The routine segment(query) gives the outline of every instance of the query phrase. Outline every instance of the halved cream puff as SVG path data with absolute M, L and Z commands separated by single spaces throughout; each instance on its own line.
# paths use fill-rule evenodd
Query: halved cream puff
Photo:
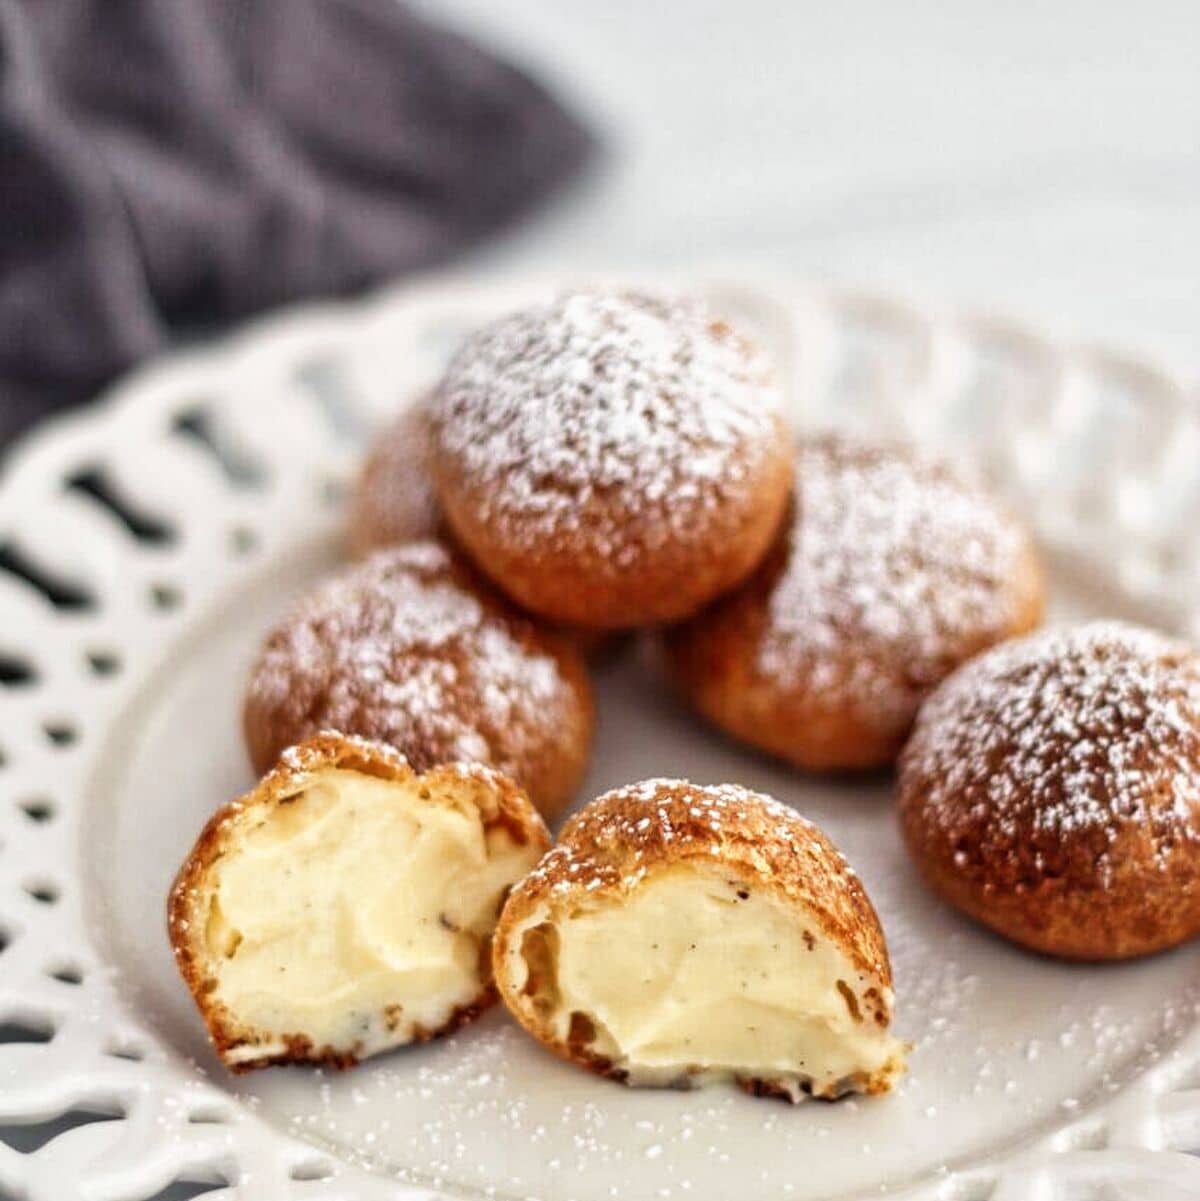
M 904 1069 L 904 1045 L 890 1034 L 893 998 L 887 948 L 872 904 L 847 862 L 820 831 L 781 803 L 736 786 L 702 787 L 678 780 L 651 780 L 606 793 L 566 824 L 557 845 L 508 896 L 493 943 L 494 974 L 504 1003 L 533 1036 L 567 1059 L 632 1085 L 690 1086 L 730 1078 L 752 1093 L 800 1100 L 807 1095 L 830 1099 L 852 1092 L 885 1093 Z
M 508 889 L 532 867 L 550 844 L 547 829 L 523 791 L 497 771 L 480 765 L 444 765 L 419 775 L 392 748 L 329 732 L 289 750 L 253 791 L 225 806 L 210 820 L 178 874 L 168 905 L 168 929 L 176 960 L 223 1062 L 235 1072 L 282 1062 L 324 1063 L 342 1067 L 394 1047 L 446 1033 L 472 1018 L 497 999 L 491 976 L 490 939 Z

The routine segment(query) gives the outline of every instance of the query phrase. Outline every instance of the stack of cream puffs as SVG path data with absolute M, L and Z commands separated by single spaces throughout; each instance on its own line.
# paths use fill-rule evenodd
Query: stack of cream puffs
M 243 726 L 260 785 L 216 812 L 180 871 L 168 905 L 171 944 L 222 1060 L 235 1072 L 281 1062 L 349 1063 L 456 1028 L 499 999 L 532 1036 L 571 1062 L 630 1085 L 681 1087 L 731 1079 L 753 1094 L 795 1099 L 886 1092 L 904 1069 L 905 1046 L 892 1035 L 892 979 L 883 929 L 859 880 L 829 839 L 787 806 L 739 787 L 653 779 L 605 794 L 570 816 L 553 845 L 547 828 L 572 802 L 586 766 L 594 718 L 588 659 L 622 630 L 649 629 L 679 694 L 719 731 L 805 771 L 850 772 L 899 766 L 900 818 L 913 858 L 935 892 L 1004 935 L 1042 951 L 1086 959 L 1144 954 L 1200 931 L 1200 669 L 1193 651 L 1143 630 L 1109 624 L 1040 635 L 1045 579 L 1029 532 L 967 469 L 896 443 L 789 430 L 771 361 L 746 333 L 696 300 L 623 290 L 583 290 L 505 316 L 468 337 L 437 386 L 408 407 L 371 449 L 350 513 L 354 563 L 315 589 L 268 634 L 246 689 Z

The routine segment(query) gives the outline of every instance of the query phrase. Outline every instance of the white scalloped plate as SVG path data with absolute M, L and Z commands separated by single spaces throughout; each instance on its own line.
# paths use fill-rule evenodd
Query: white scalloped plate
M 31 1201 L 143 1201 L 174 1181 L 198 1182 L 181 1194 L 262 1201 L 536 1197 L 546 1201 L 908 1198 L 912 1201 L 1170 1201 L 1199 1195 L 1200 1103 L 1200 958 L 1195 947 L 1123 967 L 1073 967 L 1023 954 L 958 919 L 921 890 L 897 842 L 886 781 L 836 785 L 787 772 L 711 736 L 666 699 L 635 654 L 600 673 L 601 727 L 587 792 L 654 773 L 740 781 L 789 800 L 827 829 L 859 869 L 884 919 L 896 969 L 899 1030 L 918 1044 L 905 1083 L 889 1099 L 789 1108 L 728 1092 L 633 1092 L 577 1072 L 542 1053 L 497 1012 L 440 1044 L 386 1056 L 342 1076 L 292 1069 L 232 1080 L 217 1065 L 169 957 L 161 910 L 171 874 L 210 810 L 250 783 L 236 728 L 240 688 L 257 638 L 291 596 L 337 559 L 343 494 L 370 426 L 432 378 L 463 328 L 552 286 L 540 279 L 503 285 L 423 284 L 360 303 L 288 313 L 210 350 L 174 357 L 129 379 L 100 407 L 49 427 L 17 452 L 0 486 L 0 966 L 0 1122 L 27 1128 L 0 1148 L 0 1194 Z M 794 290 L 776 283 L 693 280 L 771 341 L 793 386 L 799 421 L 898 430 L 975 456 L 1036 526 L 1054 570 L 1055 616 L 1119 612 L 1200 637 L 1200 408 L 1179 383 L 1145 365 L 1101 353 L 1066 351 L 1004 322 L 936 316 L 875 296 Z

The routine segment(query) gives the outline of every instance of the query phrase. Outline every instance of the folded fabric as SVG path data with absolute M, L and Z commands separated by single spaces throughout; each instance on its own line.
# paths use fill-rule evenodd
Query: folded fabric
M 527 75 L 387 0 L 0 0 L 0 440 L 44 411 L 88 397 L 109 378 L 190 327 L 213 325 L 283 301 L 356 289 L 375 280 L 438 262 L 533 206 L 582 162 L 591 146 L 587 132 Z

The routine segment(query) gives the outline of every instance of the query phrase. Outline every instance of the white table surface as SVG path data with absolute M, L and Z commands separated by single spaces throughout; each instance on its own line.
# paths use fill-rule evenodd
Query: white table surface
M 1200 9 L 1195 1 L 1031 3 L 1026 0 L 854 0 L 840 4 L 747 0 L 424 0 L 424 9 L 489 42 L 535 70 L 589 116 L 608 144 L 608 160 L 551 211 L 471 260 L 468 269 L 657 265 L 730 258 L 1002 312 L 1040 323 L 1067 337 L 1103 340 L 1163 358 L 1200 377 Z

